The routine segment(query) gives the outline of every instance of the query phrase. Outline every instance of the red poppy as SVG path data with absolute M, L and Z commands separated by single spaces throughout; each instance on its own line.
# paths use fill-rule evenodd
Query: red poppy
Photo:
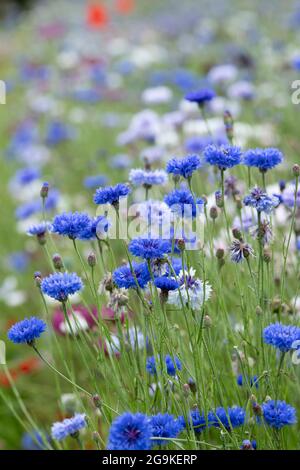
M 23 361 L 19 364 L 18 369 L 21 374 L 29 374 L 39 369 L 41 365 L 41 361 L 37 358 L 36 357 L 32 357 Z
M 107 10 L 104 5 L 100 4 L 90 4 L 87 9 L 87 22 L 90 27 L 95 28 L 100 28 L 106 26 L 108 22 L 108 14 Z

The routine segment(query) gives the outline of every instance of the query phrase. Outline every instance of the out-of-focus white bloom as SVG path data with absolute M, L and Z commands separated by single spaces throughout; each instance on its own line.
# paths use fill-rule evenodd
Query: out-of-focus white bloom
M 131 53 L 128 58 L 128 60 L 138 67 L 144 69 L 145 69 L 156 63 L 163 63 L 167 56 L 167 51 L 163 48 L 157 45 L 153 44 L 148 44 L 147 46 L 139 47 L 132 48 Z
M 180 142 L 178 133 L 171 127 L 169 126 L 164 125 L 160 127 L 160 131 L 157 136 L 156 141 L 158 146 L 161 146 L 165 148 L 173 148 L 178 146 Z
M 73 311 L 71 316 L 69 316 L 68 322 L 66 321 L 62 322 L 59 327 L 60 331 L 65 334 L 79 333 L 81 331 L 87 331 L 89 328 L 88 322 L 86 320 L 80 313 L 80 312 Z
M 205 301 L 206 301 L 211 297 L 212 287 L 207 283 L 203 283 L 203 281 L 195 277 L 196 271 L 192 268 L 188 269 L 190 270 L 184 272 L 181 270 L 177 279 L 181 285 L 180 285 L 179 289 L 174 290 L 169 293 L 168 303 L 175 305 L 179 307 L 182 306 L 182 302 L 186 305 L 190 305 L 192 309 L 200 309 Z
M 173 95 L 172 91 L 170 88 L 163 86 L 156 86 L 158 87 L 149 88 L 145 90 L 142 94 L 142 100 L 145 104 L 149 105 L 154 104 L 168 103 L 172 99 Z
M 237 118 L 240 114 L 241 110 L 241 106 L 239 102 L 231 100 L 229 100 L 225 98 L 220 96 L 216 96 L 212 101 L 207 104 L 208 108 L 210 112 L 219 116 L 223 114 L 226 110 L 229 110 L 234 117 Z
M 146 109 L 134 115 L 132 119 L 130 124 L 129 129 L 136 137 L 138 139 L 153 140 L 159 134 L 161 127 L 161 123 L 159 115 L 152 110 Z
M 235 80 L 238 74 L 238 70 L 236 66 L 231 64 L 227 64 L 223 65 L 219 65 L 215 66 L 211 69 L 210 70 L 208 74 L 208 78 L 212 83 L 217 84 L 224 82 L 233 81 Z
M 183 112 L 179 111 L 173 111 L 175 112 L 166 113 L 162 118 L 163 124 L 176 128 L 180 128 L 185 120 L 185 116 Z
M 79 57 L 76 51 L 74 50 L 65 50 L 61 52 L 60 52 L 57 57 L 57 63 L 60 68 L 67 70 L 71 69 L 77 66 L 79 62 Z
M 234 98 L 241 99 L 250 100 L 254 98 L 255 92 L 255 88 L 253 84 L 248 81 L 242 80 L 244 81 L 239 81 L 234 83 L 228 88 L 227 93 L 230 98 Z
M 126 336 L 129 346 L 133 349 L 144 349 L 146 345 L 146 342 L 145 337 L 140 329 L 133 327 L 131 327 L 126 334 Z
M 26 299 L 26 293 L 22 291 L 17 289 L 18 284 L 17 280 L 14 276 L 10 276 L 5 278 L 0 288 L 0 298 L 7 306 L 12 307 L 16 307 L 23 304 Z
M 141 154 L 141 159 L 146 163 L 150 165 L 151 165 L 162 160 L 164 155 L 164 151 L 162 147 L 154 146 L 152 147 L 148 147 L 143 150 Z

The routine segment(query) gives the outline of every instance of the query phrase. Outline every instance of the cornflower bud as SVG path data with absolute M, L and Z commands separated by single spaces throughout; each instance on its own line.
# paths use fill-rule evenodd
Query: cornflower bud
M 58 254 L 54 254 L 52 258 L 52 261 L 55 269 L 59 271 L 62 269 L 63 269 L 63 264 L 61 256 Z
M 95 267 L 97 262 L 96 257 L 94 253 L 90 253 L 87 258 L 88 264 L 91 268 Z
M 300 165 L 296 164 L 294 164 L 292 169 L 293 171 L 294 176 L 298 177 L 300 174 Z
M 40 192 L 40 196 L 43 198 L 41 199 L 46 199 L 48 197 L 49 189 L 49 184 L 48 182 L 44 182 L 42 186 Z
M 218 215 L 218 211 L 216 206 L 212 206 L 210 209 L 210 210 L 209 214 L 211 219 L 213 220 L 217 219 Z

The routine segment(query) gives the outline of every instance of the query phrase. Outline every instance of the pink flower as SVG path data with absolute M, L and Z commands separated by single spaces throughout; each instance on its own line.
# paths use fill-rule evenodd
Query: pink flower
M 92 306 L 90 310 L 82 306 L 78 305 L 73 307 L 73 310 L 68 312 L 69 321 L 66 321 L 63 311 L 60 309 L 56 309 L 53 315 L 52 320 L 52 324 L 55 331 L 59 334 L 63 336 L 67 334 L 73 333 L 77 333 L 81 330 L 88 330 L 92 329 L 96 326 L 97 322 L 97 308 Z

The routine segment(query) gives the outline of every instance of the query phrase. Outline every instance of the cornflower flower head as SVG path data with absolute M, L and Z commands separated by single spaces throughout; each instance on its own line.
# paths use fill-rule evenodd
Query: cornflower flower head
M 255 227 L 253 227 L 250 231 L 251 236 L 256 239 L 261 241 L 263 245 L 270 244 L 273 239 L 273 233 L 270 221 L 266 220 L 261 221 L 261 223 Z
M 155 185 L 164 185 L 167 183 L 168 179 L 167 173 L 163 170 L 155 170 L 153 171 L 141 169 L 132 169 L 129 174 L 129 181 L 135 186 L 143 186 L 149 188 Z
M 190 92 L 185 95 L 185 100 L 192 102 L 197 103 L 199 107 L 203 107 L 206 103 L 211 101 L 216 95 L 213 89 L 209 88 L 203 88 L 196 91 L 194 91 Z
M 45 294 L 54 299 L 61 302 L 66 302 L 69 296 L 83 289 L 83 284 L 81 278 L 75 273 L 69 273 L 65 272 L 63 273 L 55 273 L 50 275 L 42 280 L 41 285 L 41 291 Z
M 129 244 L 128 248 L 131 254 L 135 256 L 140 257 L 146 260 L 160 259 L 164 258 L 166 254 L 170 252 L 170 241 L 162 239 L 156 238 L 158 239 L 142 238 L 138 238 L 132 240 Z
M 155 286 L 163 291 L 167 292 L 172 291 L 178 288 L 179 287 L 179 283 L 178 282 L 175 278 L 164 275 L 165 276 L 160 276 L 154 279 L 154 282 Z
M 171 415 L 167 413 L 163 414 L 160 413 L 150 417 L 150 424 L 152 432 L 152 438 L 154 437 L 157 439 L 151 439 L 152 443 L 152 446 L 167 445 L 168 443 L 168 439 L 176 438 L 182 429 L 182 426 L 178 420 L 177 420 Z M 158 439 L 160 438 L 166 438 L 164 439 Z
M 255 440 L 249 441 L 251 440 L 245 439 L 247 440 L 243 440 L 242 445 L 240 448 L 242 450 L 256 450 L 257 448 L 257 444 Z
M 265 343 L 270 345 L 278 349 L 282 352 L 287 352 L 293 349 L 293 345 L 294 341 L 300 341 L 300 328 L 296 326 L 292 325 L 284 325 L 278 322 L 268 325 L 263 331 L 263 339 Z
M 268 214 L 272 212 L 279 204 L 279 198 L 275 196 L 269 196 L 263 189 L 258 187 L 254 187 L 251 191 L 249 195 L 244 198 L 244 202 L 245 206 L 249 206 L 255 208 L 259 213 L 264 212 Z
M 183 188 L 181 189 L 176 189 L 172 191 L 164 197 L 164 201 L 170 208 L 173 213 L 182 217 L 189 217 L 195 218 L 198 213 L 203 211 L 204 201 L 199 197 L 195 202 L 192 194 L 188 189 Z
M 86 415 L 77 413 L 73 417 L 65 419 L 62 421 L 53 423 L 51 430 L 51 435 L 54 440 L 60 441 L 64 439 L 69 436 L 73 437 L 77 437 L 79 431 L 86 427 L 87 424 L 86 419 Z
M 183 428 L 189 428 L 194 430 L 194 432 L 198 434 L 202 432 L 206 429 L 207 425 L 207 420 L 204 414 L 197 409 L 190 411 L 188 418 L 188 423 L 184 417 L 185 416 L 179 416 L 178 420 Z
M 22 441 L 21 442 L 23 451 L 24 450 L 46 450 L 46 445 L 45 445 L 49 440 L 49 436 L 42 437 L 44 436 L 38 431 L 33 431 L 33 429 L 30 433 L 28 432 L 24 433 L 22 437 Z
M 41 174 L 39 169 L 32 167 L 24 167 L 16 172 L 10 183 L 11 188 L 25 186 L 31 183 L 37 179 L 40 178 Z
M 88 176 L 84 179 L 83 183 L 85 188 L 90 189 L 98 188 L 100 186 L 104 186 L 108 181 L 107 177 L 104 175 L 101 174 L 97 175 Z
M 88 214 L 84 213 L 74 212 L 74 213 L 70 212 L 56 215 L 53 221 L 52 226 L 52 232 L 64 236 L 68 237 L 73 240 L 77 239 L 81 239 L 83 235 L 86 231 L 90 224 L 90 218 Z
M 176 280 L 179 282 L 180 287 L 170 292 L 168 299 L 168 303 L 182 308 L 182 303 L 185 305 L 190 305 L 191 308 L 196 310 L 201 308 L 204 302 L 208 300 L 211 296 L 212 288 L 209 283 L 205 283 L 201 280 L 195 277 L 196 272 L 194 268 L 189 268 L 191 269 L 185 271 L 181 270 Z
M 28 228 L 27 233 L 30 236 L 36 236 L 37 238 L 41 238 L 45 236 L 46 233 L 52 230 L 52 224 L 49 222 L 42 222 L 38 224 L 32 225 Z
M 88 240 L 103 239 L 108 231 L 109 225 L 108 219 L 104 216 L 100 215 L 89 220 L 89 224 L 85 226 L 82 230 L 80 234 L 80 239 L 83 240 Z
M 120 183 L 115 186 L 111 186 L 97 189 L 94 195 L 94 203 L 98 205 L 110 204 L 116 207 L 119 203 L 120 198 L 127 197 L 131 192 L 131 188 L 126 184 Z
M 263 417 L 266 423 L 271 427 L 276 429 L 280 429 L 287 425 L 292 425 L 297 422 L 296 409 L 284 401 L 276 400 L 270 400 L 265 403 L 262 406 L 263 413 Z
M 273 168 L 279 164 L 283 161 L 283 155 L 278 149 L 274 148 L 257 148 L 255 149 L 250 149 L 244 153 L 243 162 L 246 166 L 253 167 L 257 167 L 261 172 L 265 172 Z
M 216 166 L 222 171 L 227 170 L 225 169 L 231 168 L 241 163 L 242 152 L 240 148 L 235 146 L 225 145 L 218 146 L 214 145 L 208 145 L 205 149 L 203 154 L 206 162 L 212 165 Z
M 170 355 L 166 355 L 164 358 L 164 362 L 167 374 L 171 376 L 176 376 L 177 372 L 181 370 L 182 366 L 180 361 L 178 357 L 174 357 L 174 362 Z M 147 358 L 146 365 L 146 369 L 148 373 L 152 375 L 156 375 L 157 373 L 157 362 L 155 357 L 153 356 L 152 356 Z
M 132 262 L 131 267 L 129 264 L 121 266 L 114 271 L 112 277 L 114 282 L 118 288 L 123 288 L 127 289 L 131 288 L 135 289 L 139 287 L 143 289 L 148 283 L 151 279 L 150 273 L 148 268 L 147 263 L 140 263 Z
M 45 322 L 41 319 L 36 317 L 32 317 L 30 318 L 26 318 L 23 320 L 14 324 L 9 330 L 7 334 L 9 340 L 17 344 L 22 343 L 26 343 L 30 345 L 38 338 L 40 337 L 42 333 L 46 330 L 47 326 Z
M 215 427 L 222 427 L 222 426 L 228 430 L 241 426 L 245 423 L 246 412 L 243 408 L 236 406 L 232 407 L 229 407 L 226 409 L 222 407 L 219 407 L 214 411 L 209 412 L 208 417 L 208 423 Z
M 201 167 L 201 161 L 199 155 L 189 155 L 181 159 L 171 158 L 167 163 L 166 169 L 167 173 L 174 175 L 176 177 L 191 178 L 192 174 Z
M 249 258 L 249 257 L 254 255 L 254 252 L 251 246 L 247 243 L 246 243 L 242 240 L 234 239 L 230 247 L 231 260 L 236 263 L 240 263 Z
M 123 414 L 114 420 L 109 431 L 108 444 L 107 446 L 108 450 L 149 450 L 151 446 L 152 429 L 149 418 L 145 415 L 141 413 L 137 413 L 133 414 L 128 412 Z

